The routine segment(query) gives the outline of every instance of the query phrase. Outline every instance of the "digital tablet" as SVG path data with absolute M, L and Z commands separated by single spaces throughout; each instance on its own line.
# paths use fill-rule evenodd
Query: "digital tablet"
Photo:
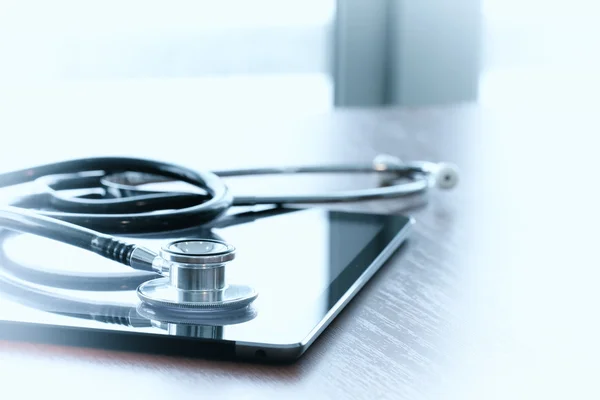
M 127 237 L 127 240 L 158 249 L 166 240 L 175 237 L 217 237 L 237 247 L 236 259 L 227 267 L 227 282 L 250 284 L 259 294 L 250 308 L 223 315 L 192 316 L 165 314 L 141 304 L 135 292 L 136 286 L 147 276 L 83 250 L 47 239 L 29 235 L 4 235 L 1 240 L 0 265 L 0 339 L 43 342 L 71 346 L 86 346 L 114 350 L 235 359 L 239 358 L 264 361 L 292 361 L 300 357 L 360 290 L 407 238 L 413 221 L 406 216 L 353 213 L 320 209 L 249 209 L 227 216 L 212 227 L 170 233 L 169 238 L 156 236 Z M 54 277 L 50 285 L 41 277 Z M 113 286 L 98 283 L 111 281 Z

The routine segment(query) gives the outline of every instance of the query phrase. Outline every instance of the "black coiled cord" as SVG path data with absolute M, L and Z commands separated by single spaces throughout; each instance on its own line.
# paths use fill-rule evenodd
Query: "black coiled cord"
M 214 173 L 206 171 L 197 171 L 180 166 L 151 160 L 118 157 L 71 160 L 48 164 L 26 169 L 0 174 L 0 188 L 37 181 L 46 184 L 44 193 L 20 198 L 18 202 L 10 205 L 35 210 L 36 214 L 41 215 L 105 233 L 136 234 L 177 230 L 201 225 L 219 218 L 233 203 L 233 198 L 224 182 Z M 126 197 L 105 196 L 98 199 L 90 198 L 66 198 L 58 194 L 59 189 L 74 189 L 81 185 L 90 185 L 101 180 L 93 175 L 86 175 L 85 172 L 99 172 L 103 175 L 117 174 L 125 172 L 134 172 L 153 175 L 187 183 L 197 187 L 208 195 L 172 192 L 145 192 Z M 56 183 L 47 185 L 48 181 Z
M 98 198 L 70 198 L 61 196 L 51 184 L 47 184 L 45 192 L 19 198 L 9 206 L 0 209 L 0 228 L 42 236 L 88 250 L 114 261 L 128 265 L 135 245 L 122 242 L 107 233 L 135 234 L 170 231 L 197 226 L 217 219 L 232 205 L 233 199 L 225 185 L 219 177 L 209 172 L 200 172 L 179 166 L 150 160 L 114 157 L 110 158 L 92 158 L 66 161 L 0 174 L 0 188 L 37 181 L 54 182 L 58 189 L 74 188 L 99 182 L 98 176 L 127 172 L 135 172 L 154 175 L 191 184 L 203 190 L 208 195 L 184 193 L 146 192 L 126 197 L 109 196 Z M 95 175 L 85 173 L 102 172 Z

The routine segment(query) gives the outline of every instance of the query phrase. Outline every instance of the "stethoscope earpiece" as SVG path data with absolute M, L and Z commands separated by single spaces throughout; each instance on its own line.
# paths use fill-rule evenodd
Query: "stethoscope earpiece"
M 459 183 L 459 174 L 458 167 L 454 164 L 442 162 L 436 163 L 430 162 L 405 163 L 398 157 L 386 154 L 379 154 L 373 160 L 373 170 L 380 172 L 389 172 L 393 174 L 402 171 L 401 176 L 405 176 L 404 171 L 411 170 L 419 171 L 430 175 L 432 185 L 441 189 L 452 189 Z
M 437 170 L 434 172 L 435 186 L 442 189 L 451 189 L 455 187 L 459 182 L 459 178 L 458 167 L 453 164 L 447 163 L 437 163 Z

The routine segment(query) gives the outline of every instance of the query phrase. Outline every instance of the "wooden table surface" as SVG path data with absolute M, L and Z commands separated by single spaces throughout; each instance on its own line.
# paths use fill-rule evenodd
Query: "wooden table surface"
M 406 159 L 444 160 L 456 163 L 461 169 L 461 184 L 452 192 L 433 191 L 426 205 L 415 208 L 400 200 L 344 206 L 349 209 L 411 214 L 417 221 L 411 242 L 390 260 L 296 364 L 277 366 L 168 357 L 14 342 L 0 342 L 0 398 L 29 398 L 47 396 L 66 399 L 146 398 L 333 398 L 338 399 L 403 398 L 595 398 L 599 328 L 597 308 L 599 279 L 597 191 L 583 171 L 595 161 L 599 134 L 587 109 L 570 107 L 553 100 L 532 108 L 533 98 L 522 97 L 502 102 L 416 109 L 341 110 L 323 115 L 271 115 L 254 111 L 209 112 L 190 101 L 173 103 L 173 98 L 142 96 L 138 93 L 100 100 L 92 93 L 66 105 L 54 102 L 51 91 L 35 97 L 17 96 L 0 107 L 2 138 L 0 169 L 4 170 L 66 158 L 99 155 L 130 155 L 163 159 L 197 168 L 219 169 L 228 167 L 351 161 L 367 161 L 382 151 Z M 269 183 L 258 181 L 230 181 L 234 193 L 253 189 L 269 192 Z M 334 182 L 341 187 L 354 187 L 367 182 L 346 177 Z M 323 187 L 332 180 L 299 180 L 303 186 Z

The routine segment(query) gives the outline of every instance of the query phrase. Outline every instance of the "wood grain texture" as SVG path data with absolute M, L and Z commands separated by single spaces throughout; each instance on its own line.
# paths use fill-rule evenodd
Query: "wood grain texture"
M 538 202 L 514 191 L 528 188 L 519 168 L 510 166 L 526 160 L 527 151 L 506 152 L 518 139 L 515 134 L 499 135 L 482 126 L 481 109 L 473 105 L 427 109 L 344 110 L 327 115 L 292 117 L 217 114 L 200 116 L 191 106 L 167 109 L 164 100 L 153 100 L 151 105 L 122 112 L 118 105 L 104 104 L 103 115 L 80 104 L 74 117 L 69 110 L 57 107 L 16 123 L 16 117 L 6 114 L 14 141 L 25 145 L 25 136 L 43 127 L 52 134 L 34 136 L 40 147 L 18 157 L 2 146 L 3 169 L 72 157 L 103 155 L 134 155 L 169 160 L 197 168 L 221 169 L 229 167 L 351 161 L 367 161 L 382 151 L 406 159 L 444 160 L 459 164 L 462 172 L 460 185 L 454 192 L 432 192 L 426 205 L 400 201 L 372 202 L 338 207 L 376 212 L 407 213 L 418 221 L 411 239 L 369 283 L 297 363 L 285 367 L 156 356 L 10 342 L 0 342 L 0 376 L 3 392 L 25 398 L 49 394 L 63 398 L 164 397 L 175 398 L 310 398 L 314 399 L 527 398 L 568 392 L 589 395 L 590 391 L 553 381 L 551 377 L 566 376 L 554 361 L 580 365 L 587 360 L 567 330 L 550 317 L 542 301 L 559 278 L 551 261 L 568 253 L 557 251 L 552 258 L 540 251 L 559 242 L 537 226 Z M 373 181 L 346 177 L 334 180 L 326 178 L 301 180 L 303 187 L 356 187 Z M 231 180 L 233 193 L 273 190 L 269 181 Z M 560 338 L 573 352 L 543 351 Z M 280 181 L 277 190 L 295 187 L 288 181 Z M 547 268 L 540 290 L 540 263 Z M 513 208 L 512 197 L 524 199 L 519 208 Z M 501 165 L 512 156 L 509 167 Z M 485 177 L 496 179 L 492 185 Z

